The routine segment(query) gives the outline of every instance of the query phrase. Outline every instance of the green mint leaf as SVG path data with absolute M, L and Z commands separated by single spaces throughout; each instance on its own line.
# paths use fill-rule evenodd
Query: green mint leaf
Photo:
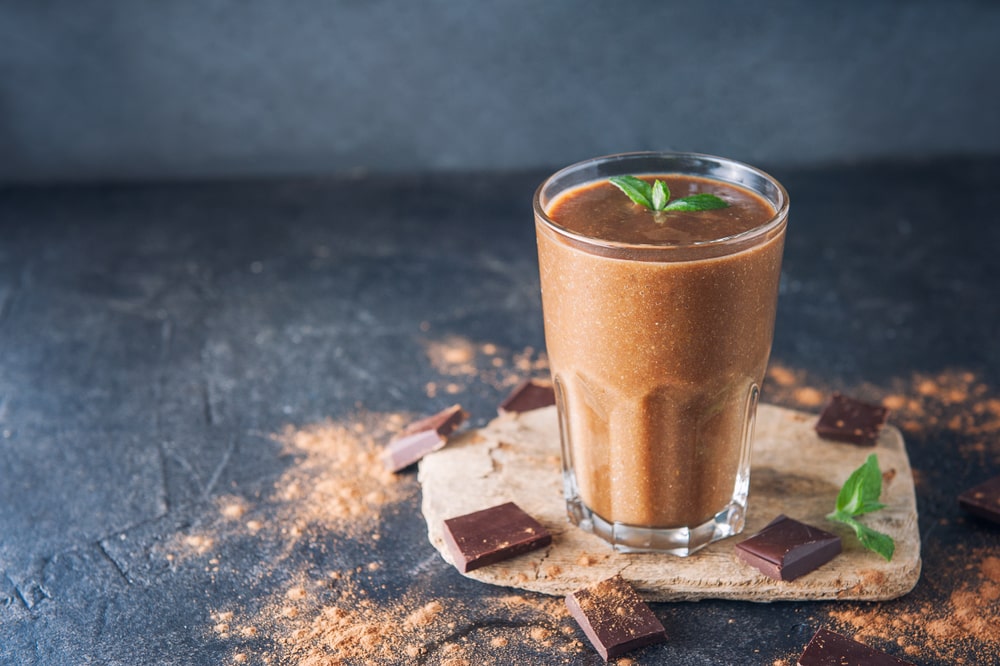
M 881 495 L 882 478 L 876 455 L 870 454 L 863 465 L 853 472 L 844 484 L 836 500 L 836 510 L 854 516 L 872 512 L 885 506 L 877 501 Z
M 845 514 L 836 513 L 827 517 L 850 526 L 854 531 L 862 545 L 880 555 L 889 562 L 894 554 L 894 543 L 891 537 L 875 530 L 859 522 L 852 517 Z
M 651 185 L 647 182 L 634 176 L 613 176 L 608 179 L 610 183 L 617 187 L 635 203 L 655 211 L 699 211 L 725 208 L 729 206 L 727 202 L 715 195 L 706 193 L 692 195 L 667 203 L 670 199 L 670 190 L 665 182 L 657 180 Z
M 635 203 L 653 209 L 652 194 L 652 186 L 647 182 L 633 176 L 614 176 L 609 178 L 609 182 L 617 187 L 631 199 Z
M 894 543 L 891 537 L 868 527 L 854 519 L 858 516 L 884 508 L 885 504 L 879 502 L 882 486 L 882 478 L 876 455 L 870 454 L 863 465 L 854 471 L 845 482 L 837 497 L 834 511 L 826 517 L 830 520 L 843 523 L 852 528 L 863 546 L 881 555 L 887 560 L 891 560 L 894 550 Z
M 677 199 L 666 205 L 663 210 L 672 211 L 699 211 L 726 208 L 730 205 L 727 202 L 715 195 L 706 193 L 701 193 Z
M 669 187 L 662 181 L 656 179 L 652 187 L 651 200 L 653 210 L 658 211 L 662 211 L 665 207 L 670 197 Z

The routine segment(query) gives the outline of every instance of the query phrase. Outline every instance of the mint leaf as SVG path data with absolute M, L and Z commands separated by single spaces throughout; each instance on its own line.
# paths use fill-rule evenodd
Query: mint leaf
M 657 179 L 651 186 L 648 182 L 634 176 L 626 175 L 624 176 L 613 176 L 608 179 L 610 183 L 617 187 L 635 203 L 655 211 L 699 211 L 725 208 L 729 206 L 727 202 L 715 195 L 706 193 L 692 195 L 670 202 L 670 191 L 666 183 Z
M 891 537 L 883 533 L 877 531 L 861 523 L 849 515 L 839 514 L 834 514 L 832 519 L 850 526 L 854 531 L 862 545 L 871 550 L 879 554 L 889 562 L 894 554 L 894 543 Z
M 651 201 L 653 210 L 660 211 L 664 209 L 670 197 L 669 187 L 662 181 L 656 179 L 652 187 Z
M 837 497 L 835 509 L 853 516 L 865 514 L 883 508 L 885 505 L 878 502 L 881 493 L 882 479 L 876 455 L 870 454 L 863 465 L 853 472 L 845 483 Z
M 851 527 L 863 546 L 881 555 L 887 560 L 891 560 L 894 550 L 894 543 L 891 537 L 868 527 L 855 519 L 858 516 L 884 508 L 884 504 L 878 502 L 881 493 L 882 479 L 876 455 L 871 453 L 862 466 L 854 471 L 845 482 L 837 497 L 834 511 L 826 517 L 830 520 L 842 523 Z
M 624 193 L 635 203 L 653 209 L 652 196 L 652 188 L 649 183 L 633 176 L 614 176 L 609 178 L 609 182 L 616 186 Z
M 674 211 L 699 211 L 726 208 L 730 205 L 727 202 L 715 195 L 706 193 L 701 193 L 678 199 L 668 204 L 663 210 Z

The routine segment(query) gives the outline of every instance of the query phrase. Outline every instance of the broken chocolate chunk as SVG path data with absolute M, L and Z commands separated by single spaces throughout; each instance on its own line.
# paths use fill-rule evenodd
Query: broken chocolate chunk
M 797 661 L 797 666 L 916 666 L 910 662 L 875 649 L 840 634 L 821 628 L 814 635 Z
M 630 651 L 667 640 L 665 629 L 646 603 L 641 600 L 630 584 L 617 575 L 592 586 L 567 595 L 565 602 L 570 612 L 599 654 L 607 661 Z
M 459 571 L 464 573 L 550 545 L 553 538 L 546 528 L 511 501 L 498 506 L 452 518 L 444 521 L 444 539 Z
M 397 436 L 391 440 L 382 453 L 383 462 L 387 470 L 396 473 L 417 462 L 426 455 L 443 447 L 447 442 L 447 438 L 469 415 L 462 410 L 461 405 L 456 404 L 428 417 L 412 423 Z
M 791 581 L 823 565 L 840 553 L 842 549 L 841 540 L 838 536 L 795 520 L 784 515 L 779 515 L 759 532 L 735 546 L 739 558 L 768 576 L 778 580 Z
M 883 406 L 864 402 L 845 396 L 839 393 L 834 393 L 830 401 L 821 414 L 815 428 L 820 437 L 861 445 L 874 445 L 882 428 L 887 420 L 890 411 Z
M 960 494 L 958 499 L 960 507 L 966 511 L 976 516 L 1000 524 L 1000 477 L 996 477 L 990 480 L 971 488 Z
M 497 409 L 500 415 L 506 414 L 521 413 L 554 405 L 555 401 L 554 389 L 551 383 L 538 380 L 530 379 L 519 384 L 504 400 Z

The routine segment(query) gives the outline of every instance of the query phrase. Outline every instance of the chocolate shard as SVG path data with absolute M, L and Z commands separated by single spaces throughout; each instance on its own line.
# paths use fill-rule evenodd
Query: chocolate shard
M 843 395 L 839 393 L 833 393 L 831 400 L 823 410 L 815 427 L 817 433 L 822 438 L 862 445 L 874 445 L 881 430 L 887 421 L 889 410 L 883 406 L 864 402 Z
M 810 572 L 828 562 L 842 551 L 841 539 L 833 534 L 780 514 L 759 532 L 735 546 L 738 558 L 776 580 L 790 581 Z
M 607 661 L 639 648 L 666 641 L 666 630 L 645 602 L 641 600 L 631 585 L 618 575 L 594 585 L 567 595 L 565 602 L 570 612 L 599 654 Z
M 417 421 L 409 425 L 398 435 L 392 439 L 382 452 L 382 458 L 386 469 L 392 472 L 398 472 L 417 462 L 426 455 L 443 447 L 447 442 L 447 437 L 469 416 L 459 405 L 455 404 L 433 415 Z
M 534 379 L 529 379 L 518 385 L 501 403 L 498 408 L 499 415 L 521 413 L 554 405 L 556 400 L 552 383 Z
M 797 661 L 797 666 L 915 666 L 913 663 L 872 648 L 840 634 L 821 628 L 814 635 Z
M 464 573 L 550 545 L 553 538 L 547 529 L 513 502 L 509 502 L 489 508 L 449 519 L 444 521 L 444 538 L 457 568 Z
M 1000 477 L 996 477 L 990 480 L 969 489 L 960 494 L 958 499 L 960 507 L 966 511 L 976 516 L 1000 524 Z

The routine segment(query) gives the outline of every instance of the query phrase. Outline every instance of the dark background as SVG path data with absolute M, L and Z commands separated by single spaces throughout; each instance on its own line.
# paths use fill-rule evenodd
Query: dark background
M 543 2 L 467 3 L 441 0 L 413 3 L 360 0 L 177 0 L 170 2 L 6 0 L 0 7 L 0 181 L 111 180 L 326 174 L 350 170 L 391 171 L 514 169 L 561 165 L 600 154 L 642 149 L 677 149 L 722 154 L 753 163 L 793 165 L 879 159 L 994 154 L 1000 150 L 1000 6 L 993 2 L 921 0 L 913 2 Z

